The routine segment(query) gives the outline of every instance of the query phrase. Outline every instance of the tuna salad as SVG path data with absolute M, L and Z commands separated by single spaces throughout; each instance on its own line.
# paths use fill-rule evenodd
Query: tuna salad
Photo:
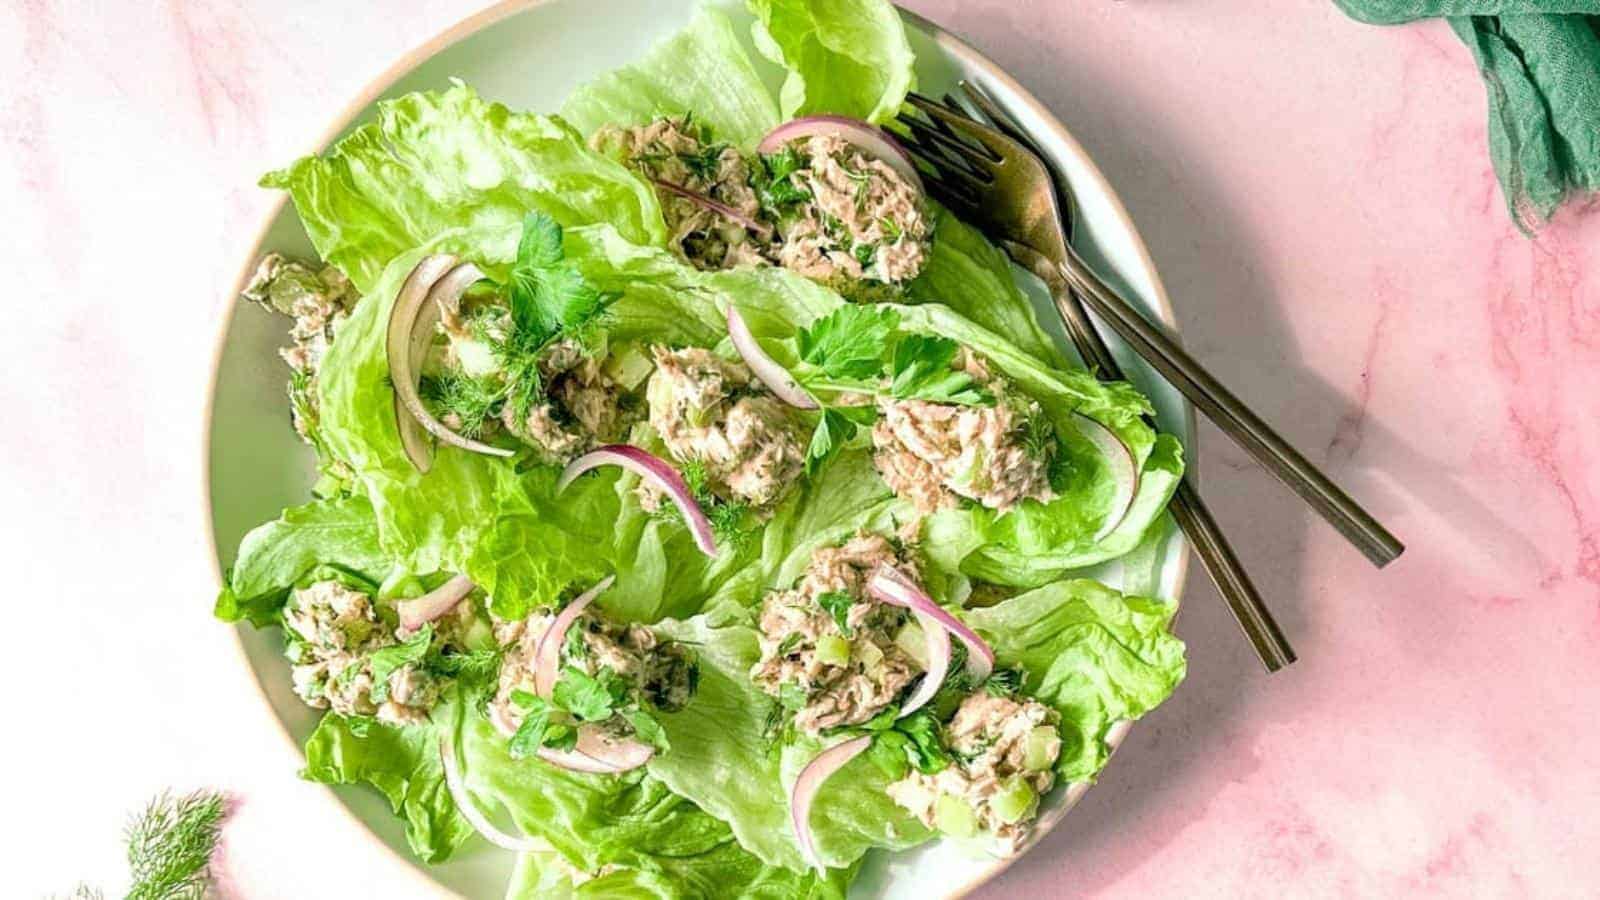
M 931 230 L 925 203 L 919 191 L 885 163 L 866 154 L 837 136 L 815 135 L 790 145 L 784 152 L 792 156 L 779 170 L 801 196 L 778 218 L 780 239 L 775 256 L 780 265 L 819 281 L 868 279 L 889 284 L 900 284 L 915 278 L 926 263 Z
M 816 550 L 804 575 L 792 588 L 771 593 L 762 605 L 758 619 L 761 659 L 750 674 L 753 680 L 792 713 L 795 727 L 812 736 L 827 728 L 864 723 L 888 707 L 922 670 L 901 645 L 900 634 L 909 619 L 904 610 L 868 598 L 864 587 L 871 574 L 883 564 L 914 572 L 889 540 L 877 534 L 861 533 L 841 545 Z
M 541 462 L 562 464 L 593 447 L 620 440 L 639 415 L 637 398 L 630 393 L 625 353 L 607 354 L 573 337 L 558 337 L 519 359 L 511 350 L 515 324 L 507 308 L 495 295 L 467 296 L 442 309 L 439 329 L 444 338 L 425 361 L 420 393 L 450 430 L 475 439 L 508 434 L 530 448 Z
M 590 609 L 560 625 L 554 612 L 535 613 L 524 620 L 497 620 L 493 630 L 502 651 L 497 687 L 487 706 L 490 720 L 507 738 L 516 736 L 532 714 L 542 717 L 541 729 L 568 729 L 569 735 L 581 724 L 596 726 L 611 741 L 637 737 L 648 742 L 654 733 L 648 710 L 670 712 L 682 709 L 695 693 L 699 671 L 694 656 L 684 645 L 660 639 L 647 625 L 617 623 Z M 537 677 L 541 642 L 552 627 L 561 627 L 559 648 L 552 648 L 555 682 L 542 692 Z M 542 738 L 545 746 L 561 745 L 547 732 Z
M 1023 500 L 1049 501 L 1054 495 L 1049 478 L 1056 447 L 1053 428 L 1039 403 L 1011 388 L 1003 378 L 993 375 L 980 357 L 963 349 L 953 365 L 994 396 L 992 405 L 963 405 L 916 399 L 883 398 L 879 404 L 880 417 L 872 430 L 875 465 L 889 487 L 924 514 L 956 505 L 962 497 L 1003 513 Z
M 411 653 L 401 646 L 416 636 L 403 634 L 382 618 L 370 595 L 329 579 L 292 592 L 283 612 L 294 690 L 308 705 L 348 716 L 374 716 L 381 721 L 397 724 L 413 724 L 423 720 L 440 695 L 440 679 L 422 666 L 422 653 Z M 461 616 L 472 616 L 471 604 L 462 602 L 448 620 L 459 630 Z M 419 649 L 427 651 L 426 640 Z
M 315 444 L 319 415 L 316 396 L 315 379 L 323 357 L 334 338 L 336 329 L 346 318 L 358 298 L 348 279 L 334 266 L 315 266 L 294 260 L 278 253 L 268 253 L 262 259 L 242 294 L 243 298 L 293 319 L 289 334 L 291 344 L 278 352 L 292 371 L 290 386 L 291 410 L 296 430 L 304 440 Z
M 788 409 L 760 384 L 742 362 L 731 361 L 703 348 L 669 349 L 657 346 L 653 351 L 656 368 L 647 388 L 649 422 L 674 459 L 702 467 L 710 491 L 720 498 L 759 508 L 770 507 L 801 476 L 804 455 Z
M 1006 856 L 1016 853 L 1024 845 L 1037 815 L 1039 801 L 1054 785 L 1053 767 L 1060 755 L 1059 714 L 1036 700 L 1000 695 L 980 690 L 963 700 L 948 723 L 941 728 L 941 737 L 952 758 L 948 765 L 932 774 L 913 769 L 906 777 L 887 786 L 890 797 L 925 824 L 955 837 L 970 838 L 981 832 L 995 841 L 995 849 Z
M 655 184 L 674 251 L 700 269 L 723 269 L 766 264 L 763 249 L 749 227 L 760 216 L 760 203 L 751 182 L 752 168 L 743 154 L 727 143 L 713 141 L 708 129 L 687 116 L 657 119 L 645 125 L 623 128 L 609 125 L 596 132 L 592 142 L 599 150 L 620 159 Z

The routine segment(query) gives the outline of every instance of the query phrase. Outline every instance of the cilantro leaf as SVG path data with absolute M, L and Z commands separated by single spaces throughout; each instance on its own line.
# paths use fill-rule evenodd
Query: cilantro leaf
M 892 356 L 890 393 L 897 399 L 917 399 L 935 402 L 965 405 L 983 405 L 992 402 L 992 397 L 978 386 L 969 374 L 951 368 L 960 348 L 955 340 L 926 334 L 907 334 L 896 343 Z
M 882 374 L 884 349 L 900 321 L 898 313 L 891 309 L 875 306 L 845 305 L 798 332 L 798 341 L 801 359 L 819 367 L 830 377 L 853 380 L 873 380 Z
M 849 611 L 856 601 L 852 596 L 847 593 L 839 591 L 830 591 L 822 594 L 816 598 L 819 605 L 831 615 L 845 637 L 853 637 L 853 630 L 848 623 Z

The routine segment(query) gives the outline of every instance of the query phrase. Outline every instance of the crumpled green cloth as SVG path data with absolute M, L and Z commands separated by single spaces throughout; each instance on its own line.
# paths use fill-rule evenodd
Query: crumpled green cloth
M 1458 36 L 1472 49 L 1485 82 L 1488 98 L 1490 151 L 1512 218 L 1526 231 L 1536 230 L 1568 197 L 1600 191 L 1600 0 L 1335 0 L 1346 13 L 1360 21 L 1390 25 L 1433 17 L 1447 17 Z

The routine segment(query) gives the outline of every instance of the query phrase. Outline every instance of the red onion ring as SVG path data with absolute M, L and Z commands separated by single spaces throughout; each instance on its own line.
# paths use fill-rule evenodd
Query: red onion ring
M 898 718 L 903 718 L 917 711 L 935 696 L 945 680 L 951 659 L 950 633 L 930 616 L 917 611 L 917 618 L 924 634 L 928 664 L 922 680 L 917 689 L 901 708 Z
M 716 558 L 717 552 L 712 525 L 681 476 L 670 464 L 648 452 L 630 445 L 616 444 L 602 447 L 578 457 L 566 466 L 557 484 L 558 493 L 579 476 L 599 466 L 616 465 L 635 473 L 665 493 L 676 505 L 687 523 L 699 549 L 708 556 Z
M 923 181 L 911 157 L 887 131 L 863 121 L 842 116 L 820 115 L 795 119 L 776 127 L 764 136 L 757 149 L 763 155 L 775 153 L 788 143 L 815 135 L 836 136 L 886 165 L 920 193 L 926 193 Z
M 439 746 L 447 789 L 458 810 L 474 829 L 490 843 L 498 847 L 515 852 L 530 852 L 550 849 L 550 845 L 540 838 L 513 835 L 499 829 L 477 808 L 463 782 L 456 757 L 448 737 L 441 736 Z
M 436 254 L 422 258 L 409 274 L 398 292 L 388 326 L 386 351 L 393 372 L 393 360 L 399 357 L 408 368 L 412 358 L 410 351 L 413 323 L 419 314 L 428 292 L 457 262 L 455 256 Z M 397 389 L 394 399 L 396 421 L 404 452 L 419 472 L 426 473 L 432 468 L 432 449 L 418 423 L 408 412 Z M 403 321 L 408 315 L 411 321 Z
M 726 311 L 727 326 L 732 343 L 754 375 L 780 400 L 793 407 L 811 410 L 818 409 L 818 404 L 793 378 L 786 370 L 762 350 L 736 306 L 730 303 Z
M 820 788 L 827 779 L 868 747 L 872 739 L 869 734 L 836 744 L 823 751 L 810 761 L 797 777 L 790 795 L 790 814 L 792 827 L 806 862 L 821 873 L 827 869 L 818 856 L 809 822 L 811 806 Z
M 450 612 L 475 588 L 475 584 L 464 575 L 457 575 L 435 589 L 419 597 L 398 602 L 395 607 L 399 617 L 400 629 L 405 632 L 412 632 Z
M 660 189 L 701 206 L 755 233 L 764 240 L 772 240 L 773 230 L 771 226 L 749 217 L 730 206 L 715 200 L 708 196 L 662 179 L 652 179 L 653 184 Z
M 979 635 L 963 622 L 941 606 L 892 566 L 882 565 L 876 570 L 866 586 L 867 592 L 879 601 L 906 608 L 919 615 L 919 621 L 925 616 L 961 641 L 968 649 L 966 668 L 973 679 L 980 682 L 986 679 L 993 670 L 995 659 L 993 651 Z
M 396 399 L 414 421 L 443 442 L 468 451 L 503 457 L 514 456 L 513 452 L 464 437 L 449 429 L 426 409 L 419 394 L 421 375 L 420 367 L 442 304 L 456 302 L 470 285 L 484 278 L 483 272 L 470 263 L 457 264 L 454 257 L 447 255 L 431 255 L 419 261 L 397 295 L 388 324 L 386 354 Z M 422 443 L 417 435 L 407 436 L 403 420 L 400 426 L 403 447 L 415 467 L 424 474 L 431 466 L 431 460 L 419 452 Z
M 543 699 L 549 699 L 559 672 L 560 651 L 565 641 L 567 632 L 572 624 L 591 602 L 616 582 L 613 574 L 601 580 L 562 609 L 536 643 L 534 657 L 534 692 Z
M 1118 435 L 1097 420 L 1081 414 L 1074 414 L 1073 420 L 1079 432 L 1099 449 L 1110 468 L 1117 489 L 1106 517 L 1092 540 L 1098 542 L 1117 529 L 1131 510 L 1139 488 L 1140 476 L 1135 454 Z

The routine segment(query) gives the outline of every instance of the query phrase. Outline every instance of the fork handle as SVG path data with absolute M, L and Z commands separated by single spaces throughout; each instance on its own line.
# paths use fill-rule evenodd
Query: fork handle
M 1232 439 L 1293 491 L 1380 568 L 1400 556 L 1405 546 L 1217 380 L 1163 331 L 1153 325 L 1110 288 L 1069 245 L 1063 275 L 1089 306 L 1163 376 Z
M 1278 671 L 1296 660 L 1296 654 L 1201 497 L 1185 476 L 1179 483 L 1168 509 L 1188 540 L 1239 626 L 1269 673 Z M 1037 268 L 1048 265 L 1041 255 L 1028 254 L 1033 261 L 1029 264 L 1047 285 L 1069 336 L 1085 363 L 1104 379 L 1121 379 L 1123 374 L 1078 300 L 1078 294 L 1053 273 Z

